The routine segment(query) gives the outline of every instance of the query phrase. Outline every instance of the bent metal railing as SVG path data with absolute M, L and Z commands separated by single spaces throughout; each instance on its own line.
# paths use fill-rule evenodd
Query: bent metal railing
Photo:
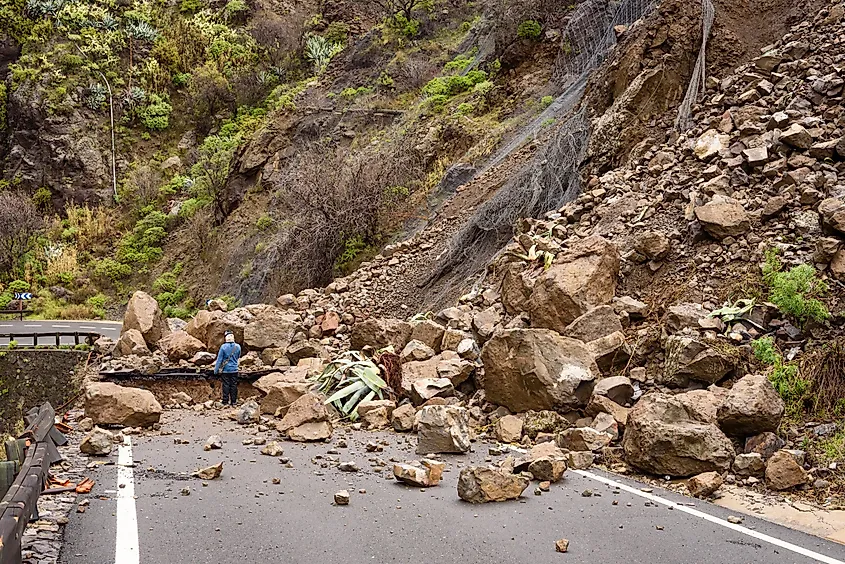
M 26 429 L 18 438 L 5 442 L 7 461 L 0 463 L 0 546 L 0 564 L 22 564 L 21 545 L 25 528 L 30 521 L 37 518 L 37 501 L 47 482 L 50 466 L 62 459 L 57 447 L 67 443 L 67 439 L 54 427 L 55 419 L 55 411 L 48 402 L 31 410 L 25 415 Z M 10 485 L 6 480 L 11 475 L 15 476 Z

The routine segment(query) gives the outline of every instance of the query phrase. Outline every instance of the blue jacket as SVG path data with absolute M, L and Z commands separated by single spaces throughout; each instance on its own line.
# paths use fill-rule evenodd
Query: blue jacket
M 239 360 L 241 353 L 241 347 L 236 343 L 224 343 L 219 350 L 214 370 L 215 374 L 222 372 L 225 373 L 233 373 L 238 372 L 239 364 Z

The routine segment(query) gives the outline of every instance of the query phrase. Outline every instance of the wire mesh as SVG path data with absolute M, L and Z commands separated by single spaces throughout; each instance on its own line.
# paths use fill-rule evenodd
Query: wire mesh
M 684 131 L 690 128 L 692 124 L 691 120 L 692 108 L 697 100 L 705 80 L 706 49 L 708 40 L 715 18 L 715 8 L 710 0 L 702 0 L 702 39 L 701 46 L 697 60 L 687 91 L 679 109 L 675 124 L 675 128 L 680 131 Z

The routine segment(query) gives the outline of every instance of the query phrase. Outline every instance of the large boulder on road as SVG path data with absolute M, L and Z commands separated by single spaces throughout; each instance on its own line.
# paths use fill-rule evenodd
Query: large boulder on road
M 377 349 L 392 345 L 398 355 L 410 341 L 413 330 L 413 326 L 409 323 L 398 319 L 371 318 L 354 325 L 351 333 L 350 344 L 352 349 L 360 350 L 367 346 Z
M 121 334 L 131 329 L 137 329 L 143 336 L 145 341 L 150 347 L 154 347 L 158 341 L 170 333 L 169 325 L 157 301 L 146 292 L 136 291 L 129 300 L 123 322 Z
M 618 249 L 611 243 L 599 236 L 591 236 L 577 243 L 556 258 L 554 264 L 537 279 L 527 305 L 533 327 L 553 329 L 561 332 L 577 318 L 596 306 L 610 303 L 615 293 L 620 261 Z
M 85 406 L 85 416 L 91 418 L 95 425 L 115 425 L 135 427 L 147 427 L 159 422 L 162 411 L 162 407 L 150 391 L 136 388 L 124 387 L 108 382 L 89 383 L 84 390 Z
M 784 403 L 768 379 L 762 375 L 746 375 L 734 384 L 719 407 L 717 413 L 718 423 L 722 430 L 729 435 L 745 437 L 769 431 L 776 431 L 779 425 L 784 412 Z
M 487 401 L 504 406 L 513 412 L 520 412 L 529 410 L 574 409 L 586 406 L 592 393 L 595 381 L 600 375 L 593 356 L 582 341 L 566 337 L 547 329 L 508 329 L 495 334 L 484 346 L 481 357 L 486 370 L 480 384 L 485 391 Z
M 179 330 L 171 333 L 158 342 L 159 349 L 166 354 L 171 361 L 186 360 L 191 358 L 197 353 L 205 349 L 204 343 L 183 330 Z
M 115 357 L 123 357 L 132 355 L 141 356 L 147 356 L 151 353 L 141 332 L 136 329 L 129 329 L 122 333 L 118 340 L 113 353 Z
M 692 417 L 681 401 L 662 393 L 654 393 L 641 398 L 629 414 L 622 444 L 627 462 L 640 470 L 662 476 L 684 477 L 712 471 L 727 471 L 736 456 L 731 441 L 715 424 L 698 421 Z
M 298 326 L 299 316 L 292 314 L 287 314 L 276 308 L 268 308 L 246 324 L 243 330 L 243 340 L 245 345 L 254 351 L 269 348 L 278 348 L 287 349 L 291 344 L 294 335 Z

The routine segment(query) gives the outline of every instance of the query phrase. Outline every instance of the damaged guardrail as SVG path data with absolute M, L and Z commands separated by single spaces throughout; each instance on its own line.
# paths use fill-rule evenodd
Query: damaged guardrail
M 31 520 L 37 519 L 37 501 L 47 482 L 51 465 L 62 460 L 57 447 L 66 444 L 67 440 L 55 427 L 55 411 L 48 402 L 31 410 L 25 415 L 26 429 L 18 438 L 5 442 L 7 461 L 0 463 L 0 493 L 3 497 L 0 501 L 0 564 L 22 564 L 21 545 L 25 528 Z M 6 481 L 12 475 L 16 476 L 11 484 Z

